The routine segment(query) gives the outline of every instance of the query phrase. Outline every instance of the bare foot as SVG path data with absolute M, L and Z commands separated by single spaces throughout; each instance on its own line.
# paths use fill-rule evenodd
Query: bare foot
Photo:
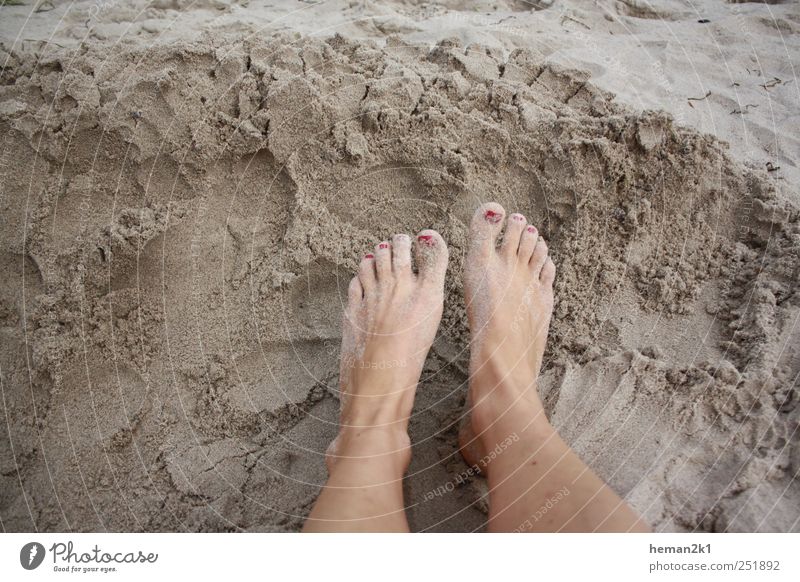
M 498 248 L 496 243 L 505 219 L 505 210 L 497 203 L 488 203 L 479 208 L 472 219 L 469 249 L 465 269 L 465 292 L 471 336 L 470 387 L 471 416 L 461 429 L 459 437 L 462 454 L 468 463 L 485 469 L 480 461 L 485 458 L 484 452 L 494 446 L 493 441 L 511 436 L 492 434 L 492 429 L 504 415 L 517 415 L 527 420 L 523 427 L 539 416 L 546 423 L 536 384 L 541 367 L 553 305 L 553 284 L 556 266 L 548 256 L 547 245 L 536 229 L 520 214 L 512 214 L 508 218 L 502 242 Z
M 407 434 L 408 419 L 412 409 L 415 392 L 427 354 L 432 344 L 442 316 L 444 280 L 448 258 L 447 246 L 438 232 L 425 230 L 419 233 L 413 245 L 418 274 L 413 273 L 411 261 L 412 242 L 408 235 L 400 234 L 377 245 L 373 253 L 366 254 L 360 263 L 358 275 L 350 282 L 343 324 L 342 358 L 340 372 L 340 393 L 342 405 L 340 433 L 328 449 L 327 462 L 331 470 L 342 457 L 386 457 L 394 465 L 407 466 L 410 459 L 410 444 Z

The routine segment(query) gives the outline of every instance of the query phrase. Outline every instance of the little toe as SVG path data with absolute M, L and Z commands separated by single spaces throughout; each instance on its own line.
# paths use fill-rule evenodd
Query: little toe
M 375 259 L 374 254 L 368 252 L 362 259 L 359 265 L 358 274 L 358 278 L 361 284 L 363 291 L 365 297 L 374 290 L 377 282 L 375 267 Z
M 352 329 L 361 310 L 363 304 L 364 294 L 362 286 L 358 276 L 354 276 L 351 280 L 348 286 L 348 302 L 343 314 L 343 335 L 352 336 Z
M 379 283 L 380 282 L 388 279 L 392 271 L 392 252 L 391 247 L 388 241 L 384 241 L 375 246 L 374 255 L 375 269 Z
M 491 202 L 482 205 L 478 208 L 472 218 L 470 230 L 470 242 L 471 250 L 479 253 L 483 256 L 490 256 L 495 250 L 497 237 L 498 237 L 502 228 L 503 221 L 505 214 L 503 207 L 496 203 Z
M 554 280 L 556 272 L 556 268 L 554 263 L 552 259 L 548 257 L 545 262 L 544 266 L 542 267 L 540 276 L 540 280 L 542 284 L 548 287 L 552 287 Z
M 539 278 L 541 270 L 545 263 L 548 255 L 548 248 L 546 243 L 543 238 L 539 237 L 529 264 L 535 278 Z
M 347 374 L 347 367 L 354 357 L 353 352 L 357 343 L 357 338 L 360 332 L 359 317 L 362 312 L 363 304 L 363 290 L 358 276 L 351 278 L 348 288 L 348 303 L 343 313 L 342 322 L 342 355 L 340 363 L 340 373 L 344 379 Z
M 538 239 L 538 231 L 534 225 L 527 225 L 522 234 L 518 251 L 519 260 L 525 263 L 529 263 Z
M 521 238 L 527 224 L 526 218 L 522 214 L 514 213 L 509 216 L 503 240 L 500 249 L 500 253 L 508 259 L 511 259 L 517 256 Z
M 395 234 L 392 239 L 392 264 L 395 275 L 411 275 L 411 238 L 406 234 Z
M 359 279 L 357 276 L 352 278 L 348 286 L 348 310 L 357 309 L 361 305 L 363 298 L 363 289 Z
M 448 250 L 444 240 L 438 232 L 428 229 L 420 232 L 417 236 L 415 247 L 415 260 L 420 277 L 425 284 L 431 284 L 439 287 L 443 290 L 444 284 L 444 280 L 448 259 Z

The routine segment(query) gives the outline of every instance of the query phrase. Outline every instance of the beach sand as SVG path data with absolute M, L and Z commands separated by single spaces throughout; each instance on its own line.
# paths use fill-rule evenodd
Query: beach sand
M 363 252 L 394 233 L 437 228 L 451 247 L 444 318 L 421 382 L 411 423 L 413 459 L 405 485 L 410 524 L 414 531 L 481 531 L 486 520 L 486 483 L 468 470 L 457 451 L 457 432 L 464 415 L 469 345 L 461 281 L 469 217 L 479 203 L 492 200 L 524 215 L 544 233 L 558 268 L 555 311 L 540 390 L 553 423 L 584 460 L 659 531 L 800 531 L 800 393 L 800 262 L 799 115 L 800 13 L 799 4 L 659 1 L 511 1 L 259 3 L 106 1 L 0 6 L 0 133 L 3 142 L 0 172 L 0 368 L 5 428 L 0 437 L 0 518 L 5 531 L 297 531 L 325 481 L 324 453 L 337 428 L 340 321 L 347 285 Z

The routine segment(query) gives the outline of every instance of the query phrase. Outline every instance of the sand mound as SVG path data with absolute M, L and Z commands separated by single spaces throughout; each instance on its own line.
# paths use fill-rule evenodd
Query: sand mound
M 339 322 L 346 285 L 363 250 L 393 233 L 438 228 L 451 247 L 445 318 L 419 393 L 412 428 L 414 459 L 406 489 L 413 529 L 473 530 L 485 520 L 480 480 L 457 478 L 465 468 L 456 452 L 456 434 L 464 404 L 468 342 L 461 285 L 467 221 L 478 202 L 495 200 L 540 226 L 559 264 L 556 311 L 543 389 L 555 423 L 591 465 L 661 530 L 797 530 L 798 421 L 800 226 L 798 210 L 779 200 L 765 180 L 733 163 L 716 140 L 681 128 L 659 113 L 633 115 L 590 84 L 583 73 L 542 64 L 523 49 L 509 54 L 447 40 L 428 51 L 390 37 L 386 47 L 334 37 L 326 41 L 279 35 L 269 40 L 207 39 L 120 52 L 88 47 L 30 58 L 12 54 L 0 88 L 0 133 L 5 136 L 2 229 L 2 365 L 9 437 L 0 439 L 0 516 L 9 530 L 298 530 L 325 477 L 323 452 L 336 431 Z

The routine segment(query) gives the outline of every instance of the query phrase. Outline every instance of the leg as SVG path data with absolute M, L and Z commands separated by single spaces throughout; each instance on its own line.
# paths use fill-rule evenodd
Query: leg
M 445 276 L 448 254 L 443 238 L 434 231 L 426 230 L 419 234 L 414 245 L 418 275 L 411 269 L 411 241 L 407 235 L 396 235 L 391 242 L 380 243 L 373 254 L 366 255 L 360 264 L 358 276 L 351 281 L 347 308 L 344 317 L 340 388 L 342 407 L 339 434 L 327 451 L 329 478 L 304 527 L 304 531 L 408 531 L 402 492 L 402 479 L 410 461 L 410 445 L 407 428 L 416 389 L 425 359 L 434 339 L 442 314 Z
M 470 398 L 471 418 L 460 434 L 462 452 L 467 460 L 487 473 L 490 490 L 490 512 L 489 529 L 493 531 L 646 531 L 647 527 L 633 510 L 584 464 L 550 426 L 537 393 L 537 380 L 541 366 L 553 305 L 553 284 L 555 269 L 544 241 L 521 214 L 509 216 L 502 244 L 496 249 L 496 242 L 506 213 L 498 204 L 487 204 L 479 209 L 472 221 L 470 246 L 465 275 L 465 291 L 472 338 Z

